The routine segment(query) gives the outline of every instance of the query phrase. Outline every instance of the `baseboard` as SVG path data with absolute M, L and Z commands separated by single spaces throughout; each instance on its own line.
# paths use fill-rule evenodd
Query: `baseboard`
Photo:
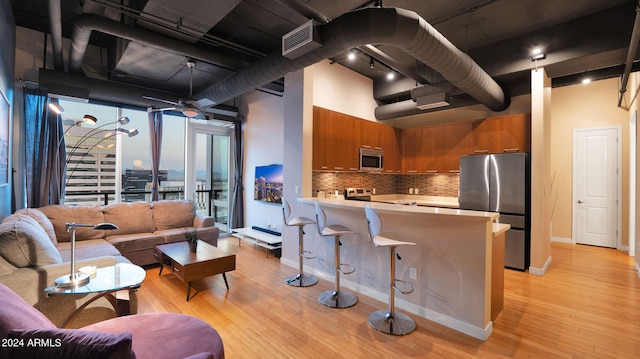
M 552 243 L 553 242 L 570 243 L 569 244 L 573 243 L 573 241 L 571 238 L 557 237 L 552 236 L 551 239 Z
M 480 340 L 487 340 L 491 334 L 493 328 L 491 322 L 484 328 L 471 325 L 454 318 L 417 305 L 396 297 L 395 302 L 396 309 L 401 309 L 434 322 L 445 326 Z M 360 295 L 364 295 L 379 301 L 382 303 L 386 303 L 388 299 L 388 293 L 384 293 L 351 281 L 344 277 L 340 277 L 340 283 L 341 287 L 346 288 L 358 293 Z M 307 267 L 304 269 L 322 280 L 333 283 L 335 279 L 334 275 L 311 268 Z M 281 264 L 294 268 L 298 268 L 299 262 L 281 257 Z
M 550 256 L 549 256 L 546 261 L 543 267 L 544 268 L 538 268 L 531 266 L 529 268 L 529 273 L 532 274 L 542 276 L 546 273 L 546 271 L 550 265 L 552 261 L 552 257 Z

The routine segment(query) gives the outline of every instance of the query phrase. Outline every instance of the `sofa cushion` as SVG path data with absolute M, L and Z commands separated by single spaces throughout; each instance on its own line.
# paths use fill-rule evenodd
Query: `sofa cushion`
M 150 233 L 155 230 L 155 226 L 150 203 L 144 202 L 130 202 L 128 203 L 121 203 L 111 204 L 103 207 L 104 221 L 117 225 L 120 229 L 107 232 L 107 236 L 140 233 Z
M 73 222 L 80 224 L 88 224 L 93 225 L 104 222 L 104 216 L 100 207 L 95 205 L 79 205 L 75 206 L 55 205 L 50 205 L 39 208 L 49 219 L 53 225 L 58 242 L 69 242 L 71 239 L 71 232 L 66 232 L 65 224 Z M 77 227 L 76 230 L 76 240 L 99 239 L 105 237 L 105 231 L 101 230 L 94 230 L 90 228 Z
M 13 215 L 14 220 L 8 221 L 0 224 L 0 255 L 8 262 L 17 267 L 40 266 L 50 264 L 61 263 L 62 259 L 59 253 L 49 237 L 33 218 L 23 215 Z
M 104 239 L 96 239 L 92 240 L 76 241 L 76 260 L 89 259 L 102 256 L 120 256 L 121 254 L 116 248 Z M 58 244 L 57 248 L 64 262 L 70 261 L 71 246 L 71 242 L 64 242 Z
M 106 241 L 112 245 L 123 254 L 136 251 L 148 249 L 153 249 L 156 245 L 165 243 L 162 236 L 149 233 L 138 233 L 140 234 L 116 235 L 107 237 Z
M 28 358 L 33 359 L 40 358 L 47 359 L 84 358 L 127 359 L 136 357 L 132 350 L 132 333 L 123 332 L 114 334 L 96 331 L 73 329 L 23 329 L 12 331 L 7 335 L 8 343 L 13 341 L 21 340 L 25 343 L 48 343 L 46 344 L 17 346 L 6 348 L 6 352 L 10 358 Z
M 5 285 L 0 283 L 0 338 L 4 338 L 10 331 L 18 329 L 55 329 L 56 327 L 47 317 L 29 304 Z
M 188 227 L 193 225 L 195 214 L 195 207 L 193 201 L 177 200 L 161 200 L 153 203 L 152 208 L 155 225 L 156 230 L 162 230 L 175 228 Z
M 20 214 L 27 215 L 36 220 L 50 238 L 55 245 L 57 241 L 53 225 L 47 216 L 41 211 L 37 209 L 33 208 L 24 208 L 26 209 L 21 209 L 15 212 L 15 214 Z
M 133 335 L 133 350 L 141 358 L 183 358 L 202 353 L 212 353 L 214 358 L 221 359 L 225 358 L 223 342 L 217 331 L 206 322 L 193 316 L 175 313 L 146 313 L 136 315 L 119 317 L 89 325 L 82 329 L 116 333 L 121 332 L 123 327 Z M 176 333 L 190 333 L 186 335 L 176 335 Z

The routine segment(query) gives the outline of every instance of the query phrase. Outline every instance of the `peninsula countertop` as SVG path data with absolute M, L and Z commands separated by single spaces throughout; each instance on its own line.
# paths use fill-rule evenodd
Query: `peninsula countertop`
M 298 198 L 299 202 L 307 204 L 314 204 L 314 202 L 318 202 L 324 206 L 329 207 L 357 209 L 361 209 L 368 205 L 375 209 L 380 211 L 399 212 L 403 212 L 417 214 L 417 213 L 450 216 L 483 218 L 489 221 L 494 221 L 499 218 L 499 213 L 468 210 L 462 210 L 453 208 L 449 208 L 425 206 L 414 206 L 406 204 L 400 204 L 381 202 L 373 202 L 348 200 L 340 199 L 332 199 L 312 197 Z

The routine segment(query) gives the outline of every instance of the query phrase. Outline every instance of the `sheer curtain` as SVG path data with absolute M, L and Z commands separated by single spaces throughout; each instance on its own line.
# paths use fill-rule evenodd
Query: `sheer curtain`
M 23 112 L 25 128 L 25 162 L 24 166 L 25 172 L 25 188 L 27 207 L 40 207 L 51 204 L 59 204 L 64 194 L 64 164 L 66 160 L 65 148 L 63 135 L 64 131 L 60 115 L 50 110 L 48 105 L 50 101 L 58 101 L 54 99 L 49 99 L 45 90 L 24 89 L 24 108 Z
M 244 227 L 244 212 L 243 205 L 244 201 L 243 190 L 243 147 L 244 149 L 243 140 L 243 123 L 242 119 L 236 119 L 234 123 L 234 134 L 235 138 L 234 145 L 235 146 L 234 151 L 235 167 L 233 195 L 230 214 L 231 216 L 229 223 L 229 228 L 240 228 Z
M 152 201 L 157 201 L 159 196 L 159 166 L 161 154 L 162 140 L 162 111 L 154 111 L 148 113 L 150 133 L 150 139 L 152 163 Z

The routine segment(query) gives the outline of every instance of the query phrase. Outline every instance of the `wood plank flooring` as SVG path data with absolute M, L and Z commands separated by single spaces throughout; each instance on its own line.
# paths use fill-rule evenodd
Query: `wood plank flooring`
M 295 273 L 295 269 L 280 264 L 278 258 L 266 257 L 264 250 L 246 241 L 239 248 L 237 238 L 231 237 L 219 240 L 219 247 L 236 252 L 237 269 L 227 274 L 230 290 L 226 290 L 222 275 L 211 277 L 193 283 L 196 291 L 189 302 L 185 301 L 187 285 L 169 272 L 158 277 L 159 268 L 147 268 L 147 277 L 138 292 L 139 312 L 175 312 L 193 315 L 210 323 L 219 333 L 223 340 L 227 359 L 245 358 L 640 358 L 640 279 L 633 269 L 633 259 L 623 252 L 612 249 L 552 242 L 552 263 L 547 273 L 542 277 L 505 269 L 505 292 L 504 309 L 494 323 L 493 335 L 486 341 L 481 341 L 409 313 L 417 322 L 417 331 L 402 337 L 385 335 L 371 328 L 367 322 L 368 315 L 373 311 L 386 308 L 386 304 L 360 294 L 357 305 L 344 309 L 327 308 L 316 301 L 320 292 L 333 288 L 333 284 L 322 280 L 314 286 L 305 288 L 290 287 L 284 284 L 284 278 Z

